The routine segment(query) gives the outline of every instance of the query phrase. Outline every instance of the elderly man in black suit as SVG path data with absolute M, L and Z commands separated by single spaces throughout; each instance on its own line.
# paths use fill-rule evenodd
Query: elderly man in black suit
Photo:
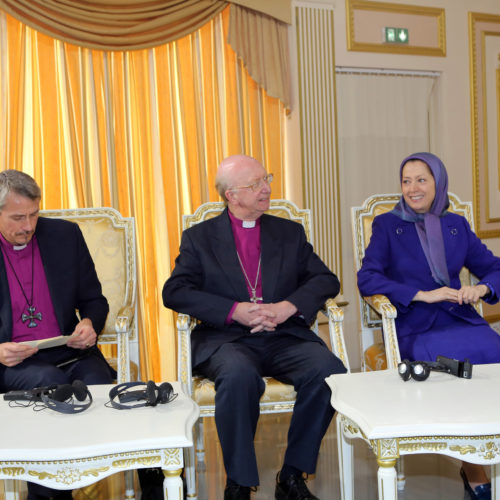
M 335 296 L 339 290 L 339 281 L 314 252 L 307 240 L 302 226 L 294 222 L 264 214 L 269 206 L 272 177 L 257 160 L 241 154 L 225 158 L 219 167 L 216 179 L 217 190 L 227 203 L 227 208 L 220 216 L 196 225 L 184 232 L 174 270 L 163 288 L 164 305 L 179 312 L 190 314 L 200 321 L 192 333 L 193 369 L 216 382 L 215 419 L 222 450 L 227 477 L 224 499 L 249 499 L 252 487 L 259 485 L 258 473 L 253 440 L 259 415 L 259 400 L 265 388 L 262 376 L 270 376 L 295 386 L 297 397 L 288 435 L 288 443 L 283 466 L 278 474 L 275 495 L 276 499 L 315 499 L 305 484 L 303 475 L 314 473 L 321 441 L 333 415 L 330 399 L 331 394 L 324 380 L 329 374 L 345 372 L 345 368 L 309 326 L 327 298 Z
M 96 346 L 97 336 L 104 326 L 109 307 L 106 299 L 103 295 L 93 262 L 81 232 L 77 225 L 66 221 L 39 217 L 41 190 L 32 177 L 17 170 L 4 170 L 0 175 L 0 392 L 69 383 L 78 379 L 87 384 L 101 384 L 112 383 L 112 371 Z M 72 498 L 71 492 L 53 490 L 34 484 L 28 483 L 28 500 L 55 498 L 60 499 Z M 44 339 L 60 335 L 68 335 L 67 345 L 40 350 L 22 342 Z

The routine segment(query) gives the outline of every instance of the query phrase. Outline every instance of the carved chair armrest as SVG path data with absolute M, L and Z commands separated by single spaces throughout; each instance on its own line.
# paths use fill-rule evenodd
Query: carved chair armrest
M 364 297 L 363 298 L 382 318 L 382 330 L 383 334 L 388 368 L 396 368 L 401 360 L 394 319 L 397 317 L 397 310 L 387 297 L 381 294 Z
M 397 310 L 396 309 L 385 295 L 379 294 L 374 295 L 362 297 L 380 316 L 386 315 L 388 318 L 396 318 L 397 314 Z
M 188 395 L 192 395 L 192 373 L 191 350 L 191 344 L 190 335 L 196 323 L 195 319 L 186 314 L 179 313 L 177 317 L 178 347 L 178 357 L 177 361 L 178 367 L 178 380 L 182 385 L 184 390 Z
M 329 298 L 321 311 L 327 316 L 329 329 L 330 341 L 333 353 L 341 360 L 348 371 L 350 371 L 350 367 L 346 348 L 343 328 L 344 312 L 333 298 Z M 347 304 L 346 302 L 342 302 L 343 304 Z
M 116 317 L 115 322 L 115 331 L 118 333 L 128 333 L 131 328 L 135 313 L 135 308 L 133 304 L 128 304 L 120 308 Z

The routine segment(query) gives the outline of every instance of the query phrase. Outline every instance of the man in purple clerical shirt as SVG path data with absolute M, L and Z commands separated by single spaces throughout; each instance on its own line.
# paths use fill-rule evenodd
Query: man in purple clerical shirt
M 216 382 L 215 419 L 222 450 L 227 477 L 224 499 L 250 499 L 252 488 L 260 484 L 253 441 L 259 414 L 259 400 L 266 388 L 262 376 L 270 376 L 294 386 L 297 396 L 283 465 L 277 476 L 275 499 L 315 499 L 305 484 L 303 474 L 314 474 L 321 441 L 333 415 L 330 399 L 331 394 L 324 380 L 329 374 L 346 372 L 344 366 L 309 327 L 325 301 L 339 293 L 339 281 L 314 252 L 307 240 L 302 226 L 294 222 L 265 214 L 270 202 L 272 177 L 256 159 L 243 155 L 234 155 L 223 160 L 217 171 L 216 188 L 228 207 L 220 216 L 195 225 L 183 232 L 180 250 L 173 272 L 162 289 L 165 307 L 193 316 L 199 320 L 191 336 L 194 370 Z
M 39 217 L 41 191 L 35 180 L 26 174 L 15 170 L 0 171 L 0 392 L 15 390 L 28 390 L 37 387 L 71 383 L 76 379 L 88 384 L 103 384 L 112 383 L 113 378 L 111 369 L 96 346 L 97 337 L 104 326 L 109 307 L 101 288 L 92 259 L 78 225 L 67 221 Z M 28 499 L 71 498 L 71 492 L 54 490 L 28 482 Z M 41 350 L 21 342 L 41 340 L 62 335 L 68 335 L 67 344 Z

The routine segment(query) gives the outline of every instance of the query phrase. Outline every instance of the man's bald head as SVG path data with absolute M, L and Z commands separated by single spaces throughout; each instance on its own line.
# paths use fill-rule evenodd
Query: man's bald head
M 239 176 L 238 174 L 244 170 L 255 166 L 263 168 L 261 164 L 255 159 L 249 156 L 241 154 L 232 155 L 224 159 L 220 164 L 217 171 L 215 182 L 217 191 L 226 203 L 227 202 L 226 191 L 236 186 L 235 182 Z

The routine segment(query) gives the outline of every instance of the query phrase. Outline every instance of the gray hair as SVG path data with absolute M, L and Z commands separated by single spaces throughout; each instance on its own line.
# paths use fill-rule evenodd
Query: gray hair
M 215 180 L 215 186 L 217 191 L 225 203 L 227 204 L 228 201 L 226 196 L 225 193 L 229 188 L 229 183 L 227 177 L 227 176 L 218 173 Z
M 12 192 L 24 197 L 34 200 L 41 198 L 41 192 L 40 188 L 34 179 L 26 173 L 16 170 L 5 170 L 0 172 L 0 210 L 4 209 L 8 194 Z

